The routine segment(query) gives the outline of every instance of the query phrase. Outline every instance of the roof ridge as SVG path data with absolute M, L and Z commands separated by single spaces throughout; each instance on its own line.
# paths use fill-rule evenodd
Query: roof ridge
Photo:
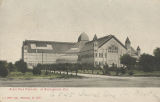
M 97 41 L 108 37 L 110 36 L 114 36 L 112 35 L 107 35 L 99 38 L 97 38 Z M 94 40 L 93 40 L 86 42 L 86 44 L 88 44 L 94 42 Z
M 51 41 L 39 40 L 26 40 L 23 42 L 42 42 L 55 43 L 66 43 L 75 44 L 77 42 L 65 42 L 55 41 Z
M 114 36 L 112 35 L 107 35 L 102 37 L 101 37 L 96 40 L 99 40 L 110 36 Z
M 113 35 L 109 34 L 111 35 L 109 35 L 102 38 L 109 37 L 110 37 L 110 38 L 106 40 L 108 41 L 112 38 L 113 38 L 118 41 L 124 48 L 126 48 L 122 42 L 120 41 L 118 40 L 120 39 L 118 39 Z M 106 41 L 99 46 L 100 48 L 105 42 L 106 44 Z

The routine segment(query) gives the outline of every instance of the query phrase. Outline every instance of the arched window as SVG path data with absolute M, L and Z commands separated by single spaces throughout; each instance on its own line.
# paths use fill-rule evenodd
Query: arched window
M 108 52 L 111 53 L 118 53 L 118 47 L 114 45 L 112 45 L 108 47 Z

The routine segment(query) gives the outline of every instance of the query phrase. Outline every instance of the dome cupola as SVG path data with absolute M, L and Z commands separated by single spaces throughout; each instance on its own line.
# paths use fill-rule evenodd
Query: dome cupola
M 84 32 L 82 33 L 81 34 L 78 39 L 78 42 L 83 41 L 89 41 L 89 39 L 88 35 Z

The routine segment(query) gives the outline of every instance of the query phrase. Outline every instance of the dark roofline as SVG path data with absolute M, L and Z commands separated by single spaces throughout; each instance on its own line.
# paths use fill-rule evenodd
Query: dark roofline
M 110 35 L 106 35 L 108 36 L 101 37 L 96 40 L 100 40 L 107 37 L 112 36 Z
M 92 40 L 93 41 L 89 41 L 84 44 L 87 44 L 92 43 L 94 41 Z
M 126 49 L 127 49 L 124 44 L 120 41 L 113 35 L 113 36 L 115 39 L 116 40 Z
M 52 41 L 46 41 L 34 40 L 26 40 L 22 42 L 26 43 L 24 42 L 35 43 L 39 42 L 48 43 L 53 43 L 66 44 L 76 44 L 76 42 L 64 42 Z
M 121 45 L 126 49 L 127 49 L 124 45 L 124 44 L 119 41 L 114 35 L 109 35 L 107 36 L 112 36 L 102 44 L 99 46 L 99 48 L 105 44 L 107 42 L 113 38 Z
M 110 36 L 111 35 L 106 35 L 108 36 L 104 36 L 99 38 L 98 37 L 96 41 L 100 40 L 106 37 Z M 86 42 L 86 44 L 88 44 L 94 42 L 94 40 L 93 40 Z

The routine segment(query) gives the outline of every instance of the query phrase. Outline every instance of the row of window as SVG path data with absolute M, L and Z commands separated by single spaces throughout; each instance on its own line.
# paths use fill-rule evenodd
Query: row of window
M 107 58 L 107 53 L 95 53 L 95 55 L 91 54 L 87 55 L 89 54 L 78 56 L 81 58 L 87 58 L 95 57 L 99 58 L 97 57 L 102 58 Z
M 114 46 L 116 45 L 112 45 L 108 48 L 108 52 L 111 53 L 118 53 L 118 47 Z
M 42 62 L 31 62 L 27 63 L 27 65 L 32 66 L 36 66 L 38 64 L 42 64 Z M 43 64 L 51 64 L 55 63 L 55 61 L 44 61 Z
M 111 49 L 107 51 L 110 53 L 118 53 L 118 50 L 113 50 Z
M 24 56 L 31 56 L 40 57 L 44 56 L 51 57 L 56 57 L 58 55 L 45 53 L 42 54 L 40 53 L 41 54 L 37 53 L 39 54 L 34 53 L 32 54 L 28 53 L 24 53 Z
M 95 53 L 95 57 L 103 58 L 107 58 L 107 53 Z

